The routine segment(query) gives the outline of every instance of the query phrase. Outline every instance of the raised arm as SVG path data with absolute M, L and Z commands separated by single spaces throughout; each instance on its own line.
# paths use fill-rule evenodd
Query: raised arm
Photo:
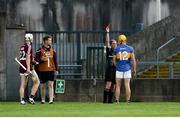
M 109 26 L 110 26 L 109 24 L 106 28 L 106 43 L 105 41 L 106 47 L 110 47 L 110 43 L 109 30 L 110 32 Z

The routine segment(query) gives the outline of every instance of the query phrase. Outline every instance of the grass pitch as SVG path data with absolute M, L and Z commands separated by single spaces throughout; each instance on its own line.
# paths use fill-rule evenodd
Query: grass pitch
M 34 105 L 28 104 L 24 105 L 20 105 L 19 102 L 0 102 L 0 116 L 5 117 L 12 117 L 14 116 L 19 117 L 23 116 L 24 117 L 64 117 L 86 117 L 90 116 L 95 117 L 109 117 L 114 116 L 112 117 L 129 116 L 167 116 L 180 116 L 180 102 L 131 102 L 130 104 L 122 102 L 119 104 L 108 104 L 88 102 L 56 102 L 53 104 L 47 104 L 49 103 L 43 104 L 43 105 L 38 102 Z

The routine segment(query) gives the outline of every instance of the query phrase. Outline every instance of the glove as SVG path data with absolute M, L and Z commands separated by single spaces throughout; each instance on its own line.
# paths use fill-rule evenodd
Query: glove
M 34 75 L 30 72 L 27 72 L 26 71 L 25 76 L 27 79 L 31 79 L 33 76 Z
M 132 79 L 136 79 L 136 71 L 133 71 L 132 74 Z

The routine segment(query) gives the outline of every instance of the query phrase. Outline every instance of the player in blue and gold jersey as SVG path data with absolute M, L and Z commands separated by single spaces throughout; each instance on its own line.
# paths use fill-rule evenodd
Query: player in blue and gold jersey
M 124 81 L 126 92 L 126 101 L 129 102 L 130 100 L 131 93 L 130 86 L 130 78 L 132 78 L 132 71 L 135 75 L 136 73 L 136 62 L 134 53 L 134 49 L 126 44 L 126 39 L 127 39 L 125 35 L 120 35 L 118 38 L 119 46 L 114 50 L 113 55 L 114 53 L 113 60 L 113 61 L 116 66 L 116 87 L 115 94 L 116 102 L 119 103 L 119 99 L 121 84 L 121 80 L 124 79 Z

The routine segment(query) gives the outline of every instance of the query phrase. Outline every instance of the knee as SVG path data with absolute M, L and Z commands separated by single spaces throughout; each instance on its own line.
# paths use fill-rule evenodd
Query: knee
M 45 89 L 46 85 L 45 84 L 41 84 L 41 89 Z
M 128 83 L 126 86 L 125 84 L 125 89 L 126 91 L 130 91 L 130 87 Z
M 126 82 L 125 85 L 125 87 L 129 88 L 130 87 L 130 83 Z
M 34 84 L 39 85 L 40 83 L 40 82 L 38 78 L 34 78 L 32 79 Z
M 20 89 L 25 89 L 27 85 L 27 84 L 24 83 L 20 85 Z
M 53 88 L 53 83 L 48 83 L 48 87 L 51 88 Z
M 120 89 L 120 87 L 119 86 L 115 86 L 115 89 L 116 91 Z
M 105 89 L 110 89 L 111 87 L 111 85 L 107 83 L 106 82 Z
M 22 90 L 23 88 L 23 91 L 26 87 L 26 85 L 20 85 L 20 90 Z
M 116 83 L 115 86 L 116 88 L 120 88 L 121 84 L 120 83 Z
M 37 79 L 36 83 L 39 87 L 40 83 L 39 79 Z

